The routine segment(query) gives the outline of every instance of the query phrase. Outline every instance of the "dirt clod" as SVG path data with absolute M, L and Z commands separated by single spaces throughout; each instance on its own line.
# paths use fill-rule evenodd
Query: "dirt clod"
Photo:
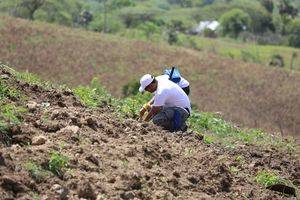
M 96 196 L 95 191 L 91 184 L 90 185 L 89 181 L 81 181 L 79 184 L 78 196 L 81 198 L 91 199 L 92 200 L 96 199 Z
M 42 145 L 46 143 L 47 139 L 48 138 L 42 135 L 40 135 L 38 136 L 33 137 L 32 141 L 32 145 Z
M 21 183 L 20 182 L 17 178 L 8 176 L 3 176 L 1 179 L 1 186 L 5 189 L 13 192 L 14 193 L 18 193 L 23 192 L 27 190 L 26 186 L 25 186 Z

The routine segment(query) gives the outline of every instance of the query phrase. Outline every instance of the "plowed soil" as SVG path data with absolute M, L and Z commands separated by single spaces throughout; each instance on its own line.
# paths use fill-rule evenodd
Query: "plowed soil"
M 83 106 L 70 91 L 55 89 L 46 90 L 41 87 L 16 80 L 12 74 L 2 69 L 0 75 L 8 76 L 10 85 L 19 89 L 27 96 L 26 100 L 10 99 L 6 100 L 19 105 L 28 106 L 30 111 L 23 115 L 23 123 L 12 128 L 9 132 L 9 138 L 1 144 L 0 157 L 0 199 L 135 199 L 295 199 L 296 197 L 285 195 L 281 193 L 266 189 L 255 182 L 255 176 L 258 171 L 268 169 L 275 171 L 281 176 L 299 185 L 300 179 L 300 163 L 294 156 L 287 152 L 279 150 L 245 145 L 229 150 L 217 145 L 206 145 L 200 140 L 194 137 L 192 133 L 171 133 L 163 130 L 150 123 L 140 123 L 131 119 L 119 120 L 108 106 L 95 109 L 90 109 Z M 33 178 L 25 167 L 25 163 L 34 162 L 46 169 L 50 158 L 50 153 L 56 151 L 70 158 L 65 172 L 58 176 L 51 173 L 47 178 L 39 181 Z M 232 172 L 231 167 L 235 167 L 238 171 Z M 238 157 L 243 157 L 243 161 L 236 159 Z M 37 142 L 37 138 L 44 139 Z M 5 146 L 5 142 L 11 143 Z

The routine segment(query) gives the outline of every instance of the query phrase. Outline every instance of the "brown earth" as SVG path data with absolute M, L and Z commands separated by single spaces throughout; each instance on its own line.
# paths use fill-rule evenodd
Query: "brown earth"
M 261 187 L 254 180 L 256 173 L 261 170 L 273 170 L 281 176 L 290 180 L 296 185 L 300 185 L 300 165 L 299 160 L 289 153 L 278 149 L 266 149 L 259 146 L 242 145 L 235 149 L 227 149 L 220 146 L 207 145 L 194 137 L 192 133 L 170 133 L 159 128 L 150 123 L 140 123 L 132 119 L 120 120 L 116 117 L 110 108 L 106 106 L 94 109 L 90 109 L 83 106 L 70 91 L 58 89 L 45 89 L 36 85 L 31 85 L 22 81 L 17 81 L 11 73 L 6 70 L 2 69 L 0 75 L 6 74 L 9 78 L 6 82 L 22 91 L 26 96 L 26 101 L 18 99 L 7 99 L 6 101 L 17 105 L 28 106 L 29 112 L 23 115 L 23 123 L 10 129 L 7 139 L 0 144 L 0 199 L 32 199 L 36 198 L 45 199 L 185 199 L 295 199 L 295 197 L 285 195 Z M 69 158 L 67 170 L 59 177 L 52 174 L 41 180 L 37 180 L 32 177 L 24 165 L 30 161 L 34 162 L 46 169 L 52 151 L 60 152 Z M 239 172 L 233 172 L 229 169 L 233 166 L 237 168 Z M 237 157 L 244 157 L 243 162 L 238 161 Z M 11 145 L 4 145 L 7 141 Z
M 197 51 L 160 44 L 126 39 L 103 34 L 76 29 L 65 28 L 60 26 L 5 17 L 0 17 L 0 60 L 21 71 L 27 70 L 37 74 L 46 80 L 50 80 L 57 83 L 63 83 L 73 86 L 81 84 L 89 84 L 93 77 L 98 77 L 112 94 L 118 96 L 122 96 L 122 87 L 131 81 L 138 80 L 145 73 L 160 74 L 166 65 L 178 65 L 184 77 L 191 82 L 191 95 L 192 103 L 198 105 L 199 111 L 221 112 L 226 119 L 244 127 L 259 128 L 272 132 L 279 132 L 283 135 L 293 135 L 299 138 L 300 128 L 300 73 L 257 65 L 221 57 L 215 54 L 203 51 Z

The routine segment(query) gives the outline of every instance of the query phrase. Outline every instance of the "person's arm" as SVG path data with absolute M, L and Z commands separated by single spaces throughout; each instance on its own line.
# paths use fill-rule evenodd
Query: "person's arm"
M 151 110 L 150 111 L 147 115 L 145 119 L 144 120 L 144 121 L 148 121 L 147 122 L 151 120 L 153 116 L 154 116 L 159 112 L 161 111 L 162 107 L 163 106 L 152 106 Z
M 155 97 L 154 95 L 148 103 L 150 105 L 152 105 L 154 102 Z
M 143 106 L 140 110 L 139 120 L 143 120 L 142 119 L 146 111 L 150 111 L 151 110 L 151 106 L 154 102 L 154 96 L 153 96 L 150 101 L 149 101 L 145 104 Z

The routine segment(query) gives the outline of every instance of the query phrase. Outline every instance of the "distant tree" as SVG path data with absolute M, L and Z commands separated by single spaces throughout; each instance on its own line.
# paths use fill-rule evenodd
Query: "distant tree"
M 86 27 L 93 19 L 93 14 L 90 12 L 86 10 L 85 10 L 81 12 L 80 15 L 78 23 L 81 25 L 85 26 Z
M 169 24 L 168 22 L 168 29 L 172 29 L 170 30 L 175 31 L 183 32 L 187 30 L 187 28 L 184 23 L 183 21 L 179 20 L 171 20 Z
M 279 8 L 279 13 L 281 18 L 282 24 L 282 34 L 285 35 L 286 33 L 286 27 L 290 22 L 293 19 L 298 15 L 298 9 L 294 6 L 292 5 L 290 0 L 280 0 L 278 8 Z
M 287 33 L 289 42 L 289 45 L 295 47 L 300 48 L 300 19 L 295 19 L 297 20 L 292 21 L 289 25 L 287 29 Z
M 213 3 L 214 3 L 215 0 L 203 0 L 203 4 L 202 5 L 204 6 L 209 5 Z
M 177 31 L 168 30 L 167 32 L 168 34 L 168 43 L 171 45 L 176 44 L 178 41 L 178 35 Z
M 193 5 L 193 1 L 191 0 L 169 0 L 167 1 L 171 4 L 176 4 L 182 7 L 192 7 Z
M 248 14 L 243 11 L 239 9 L 234 9 L 222 15 L 221 20 L 220 18 L 222 29 L 222 33 L 224 36 L 228 35 L 228 36 L 236 38 L 239 34 L 241 32 L 249 28 L 251 23 L 251 20 Z
M 127 28 L 137 27 L 138 26 L 145 23 L 150 21 L 153 22 L 155 21 L 156 11 L 157 10 L 143 9 L 135 9 L 129 8 L 127 9 L 123 9 L 119 16 L 123 21 Z
M 5 7 L 5 10 L 10 12 L 13 16 L 18 17 L 24 18 L 32 20 L 35 12 L 37 10 L 42 6 L 45 1 L 46 0 L 3 0 L 0 4 L 1 4 L 0 7 Z
M 260 0 L 260 2 L 266 9 L 269 13 L 272 13 L 274 8 L 274 4 L 273 0 Z
M 298 15 L 298 9 L 294 6 L 292 5 L 290 0 L 280 0 L 279 7 L 279 11 L 280 15 L 289 17 L 294 18 Z
M 251 5 L 238 5 L 238 8 L 242 10 L 247 13 L 250 17 L 252 22 L 248 28 L 248 31 L 250 31 L 254 33 L 255 34 L 261 34 L 267 31 L 275 31 L 275 28 L 272 22 L 272 17 L 270 13 L 263 7 L 258 4 L 259 5 L 253 4 L 249 4 Z
M 134 6 L 136 4 L 132 1 L 134 0 L 96 0 L 97 2 L 102 3 L 103 9 L 103 30 L 101 30 L 105 33 L 109 32 L 108 27 L 110 22 L 108 20 L 108 15 L 112 13 L 113 10 L 123 8 L 121 7 L 125 7 Z
M 134 0 L 109 0 L 108 3 L 108 7 L 111 9 L 118 9 L 124 7 L 134 6 L 136 4 L 132 1 Z
M 155 24 L 152 22 L 148 22 L 142 25 L 141 26 L 140 28 L 145 32 L 147 39 L 150 39 L 153 34 L 159 32 L 159 27 Z
M 63 25 L 72 26 L 74 22 L 78 21 L 78 17 L 79 17 L 81 11 L 82 5 L 81 1 L 65 0 L 56 1 L 50 0 L 45 0 L 43 4 L 34 14 L 34 19 L 42 20 L 44 21 L 58 23 Z

